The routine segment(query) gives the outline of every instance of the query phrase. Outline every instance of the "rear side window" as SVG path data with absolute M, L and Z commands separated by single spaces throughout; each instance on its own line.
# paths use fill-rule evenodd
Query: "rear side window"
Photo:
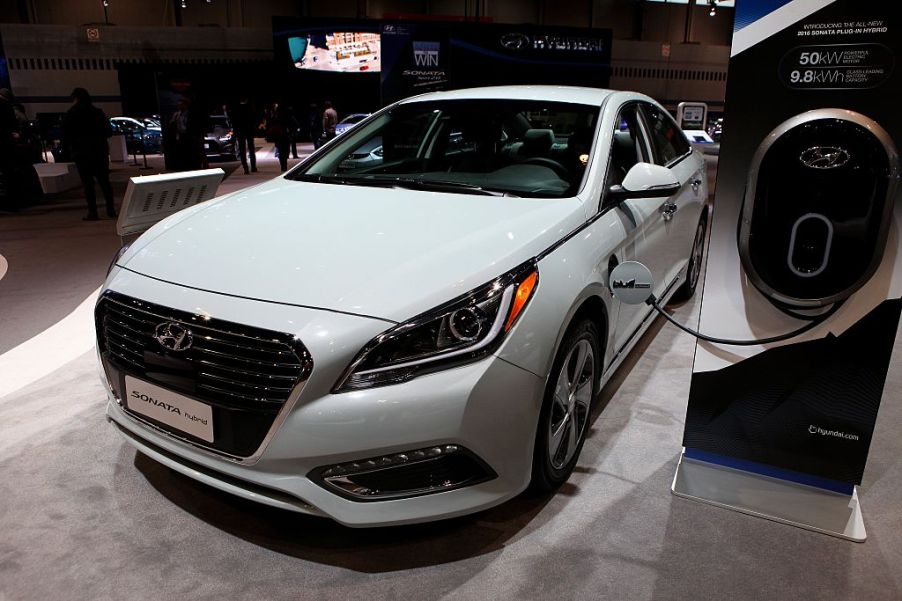
M 669 114 L 653 105 L 643 104 L 642 109 L 648 126 L 652 144 L 655 150 L 657 164 L 666 165 L 690 151 L 690 147 L 684 135 Z

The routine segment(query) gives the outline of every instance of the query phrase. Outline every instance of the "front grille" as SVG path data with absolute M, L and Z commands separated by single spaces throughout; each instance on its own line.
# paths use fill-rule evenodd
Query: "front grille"
M 215 442 L 211 445 L 158 423 L 154 425 L 191 441 L 227 454 L 243 457 L 253 454 L 263 441 L 295 387 L 308 376 L 312 368 L 312 361 L 306 348 L 291 335 L 252 327 L 167 308 L 108 291 L 97 305 L 96 316 L 98 343 L 110 380 L 120 399 L 125 374 L 140 378 L 213 406 Z M 191 346 L 183 351 L 169 350 L 156 340 L 156 327 L 168 321 L 188 328 L 193 336 Z

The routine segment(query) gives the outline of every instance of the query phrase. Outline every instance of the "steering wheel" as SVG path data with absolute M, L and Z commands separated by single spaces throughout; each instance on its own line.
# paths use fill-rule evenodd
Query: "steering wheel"
M 569 182 L 571 181 L 572 176 L 569 170 L 562 164 L 552 159 L 544 157 L 530 157 L 519 163 L 522 165 L 539 165 L 553 170 L 558 177 L 563 180 Z

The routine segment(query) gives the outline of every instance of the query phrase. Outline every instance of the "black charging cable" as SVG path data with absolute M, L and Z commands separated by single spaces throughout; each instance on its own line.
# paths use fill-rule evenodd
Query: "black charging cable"
M 813 329 L 833 315 L 841 307 L 842 302 L 834 303 L 829 310 L 815 316 L 805 316 L 804 318 L 810 320 L 803 326 L 788 333 L 766 338 L 753 340 L 729 340 L 706 335 L 691 329 L 678 322 L 661 307 L 654 295 L 650 295 L 645 302 L 655 309 L 671 323 L 685 332 L 701 340 L 718 344 L 734 346 L 748 346 L 761 345 L 784 341 L 798 336 Z

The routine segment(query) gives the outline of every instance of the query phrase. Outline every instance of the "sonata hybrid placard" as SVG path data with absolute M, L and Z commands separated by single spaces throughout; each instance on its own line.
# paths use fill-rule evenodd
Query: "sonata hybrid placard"
M 698 342 L 684 436 L 685 456 L 844 492 L 861 482 L 902 307 L 902 254 L 899 241 L 902 206 L 898 197 L 898 148 L 902 143 L 902 74 L 896 66 L 902 44 L 902 3 L 810 0 L 777 3 L 738 0 L 708 263 L 700 319 L 700 331 L 723 338 L 757 340 L 811 327 L 802 334 L 782 342 L 741 347 Z

